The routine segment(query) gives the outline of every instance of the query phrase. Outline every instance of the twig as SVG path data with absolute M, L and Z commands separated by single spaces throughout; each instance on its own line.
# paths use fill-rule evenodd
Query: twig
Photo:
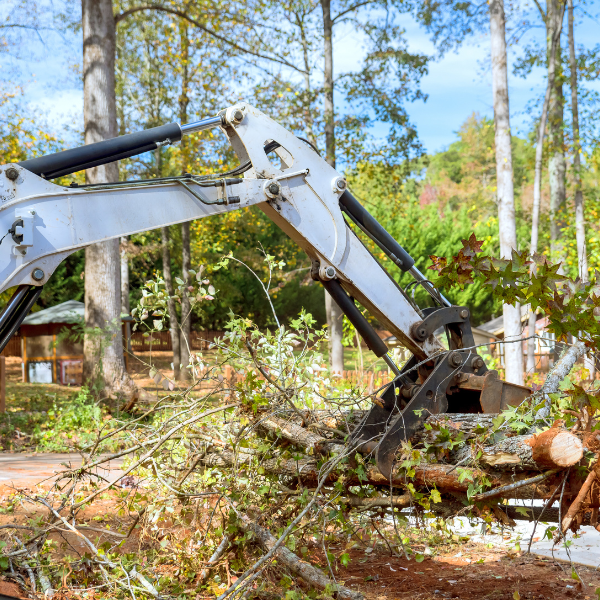
M 223 538 L 219 545 L 211 556 L 208 562 L 200 574 L 199 583 L 203 582 L 208 576 L 211 568 L 215 565 L 226 550 L 230 542 L 230 538 L 226 534 Z
M 592 485 L 596 479 L 596 473 L 593 469 L 588 475 L 577 496 L 570 506 L 565 516 L 562 521 L 561 525 L 563 536 L 569 528 L 574 518 L 579 510 L 582 503 L 590 490 Z
M 516 489 L 539 482 L 561 471 L 561 469 L 553 469 L 551 470 L 531 478 L 521 480 L 509 485 L 498 487 L 480 494 L 472 496 L 472 500 L 478 501 L 498 496 L 503 495 Z

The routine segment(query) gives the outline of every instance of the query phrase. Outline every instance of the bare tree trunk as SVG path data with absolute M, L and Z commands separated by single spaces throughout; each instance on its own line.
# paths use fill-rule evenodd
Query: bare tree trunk
M 495 125 L 495 145 L 500 248 L 502 257 L 510 258 L 512 249 L 517 249 L 513 178 L 507 68 L 507 59 L 505 35 L 505 16 L 503 0 L 491 0 L 490 7 L 491 50 Z M 505 361 L 506 381 L 523 385 L 523 354 L 521 341 L 505 344 Z M 505 340 L 518 340 L 521 336 L 521 313 L 519 304 L 515 307 L 505 304 L 503 310 Z
M 120 241 L 120 263 L 121 285 L 121 313 L 129 315 L 131 311 L 130 306 L 129 290 L 130 286 L 129 277 L 129 262 L 127 254 L 127 237 L 122 237 Z M 130 322 L 126 322 L 126 346 L 127 352 L 131 353 L 131 326 Z
M 172 298 L 174 291 L 172 278 L 171 263 L 169 244 L 169 227 L 162 227 L 161 232 L 163 271 L 163 275 L 165 283 L 165 287 L 169 297 L 167 305 L 169 315 L 170 331 L 173 354 L 173 358 L 174 378 L 179 380 L 181 359 L 180 346 L 180 333 L 175 301 Z
M 119 240 L 115 239 L 87 247 L 85 258 L 85 316 L 86 328 L 104 332 L 101 336 L 90 333 L 86 334 L 84 344 L 84 376 L 87 381 L 92 381 L 96 375 L 109 394 L 123 394 L 130 396 L 137 392 L 137 387 L 125 371 L 120 318 L 121 308 Z M 84 116 L 85 143 L 90 144 L 117 136 L 117 127 L 114 74 L 116 39 L 112 0 L 82 0 Z M 102 183 L 119 180 L 118 164 L 112 163 L 86 170 L 87 183 Z
M 187 367 L 190 361 L 190 343 L 191 321 L 191 308 L 187 288 L 181 299 L 181 329 L 180 352 L 182 368 L 180 374 L 180 379 L 184 380 L 188 378 L 189 374 Z M 190 225 L 190 222 L 181 224 L 182 234 L 182 278 L 187 285 L 189 281 L 189 271 L 191 267 Z
M 309 53 L 309 43 L 305 26 L 304 15 L 301 16 L 299 13 L 295 13 L 296 24 L 300 31 L 303 54 L 304 76 L 305 92 L 306 94 L 304 110 L 305 133 L 309 142 L 316 146 L 316 138 L 314 132 L 314 123 L 313 114 L 311 107 L 312 92 L 310 75 L 311 73 L 311 65 Z
M 186 380 L 189 376 L 188 366 L 190 359 L 191 308 L 187 288 L 181 298 L 180 361 L 182 366 L 179 374 L 179 379 Z M 179 117 L 181 123 L 186 123 L 188 119 L 189 93 L 189 72 L 188 68 L 189 54 L 189 45 L 188 26 L 182 23 L 180 27 L 180 36 L 182 71 L 181 76 L 181 90 L 179 98 Z M 190 222 L 181 224 L 182 246 L 182 278 L 187 285 L 189 281 L 189 272 L 191 265 Z M 183 139 L 181 144 L 182 162 L 182 170 L 187 172 L 189 163 L 189 151 L 187 139 Z
M 570 71 L 573 127 L 573 167 L 575 187 L 575 217 L 579 275 L 582 281 L 588 282 L 588 269 L 585 234 L 584 201 L 581 186 L 581 161 L 580 157 L 581 151 L 578 108 L 578 93 L 577 70 L 574 35 L 573 1 L 568 0 L 569 45 L 570 57 Z
M 554 53 L 554 58 L 555 75 L 550 97 L 549 114 L 549 154 L 550 214 L 551 254 L 552 260 L 564 261 L 564 246 L 561 240 L 561 229 L 565 226 L 564 217 L 564 212 L 566 200 L 566 165 L 564 147 L 564 100 L 562 84 L 562 69 L 560 35 L 564 13 L 564 5 L 561 0 L 548 0 L 546 17 L 547 51 L 548 55 Z
M 570 61 L 570 72 L 571 94 L 573 139 L 573 168 L 575 192 L 575 215 L 576 237 L 579 277 L 584 283 L 589 280 L 586 240 L 584 208 L 584 200 L 582 192 L 581 173 L 581 149 L 578 108 L 578 93 L 577 66 L 574 37 L 574 25 L 573 4 L 572 0 L 568 0 L 568 37 Z M 590 373 L 590 378 L 595 380 L 595 359 L 593 355 L 584 357 L 585 364 Z
M 543 147 L 549 107 L 551 91 L 554 85 L 555 71 L 555 54 L 553 50 L 549 53 L 548 62 L 548 70 L 547 87 L 538 128 L 536 144 L 534 188 L 534 192 L 532 212 L 532 226 L 530 250 L 531 255 L 538 251 L 539 231 L 539 221 L 541 201 L 541 190 Z M 536 340 L 531 336 L 528 341 L 527 352 L 527 371 L 531 373 L 535 370 L 535 348 Z M 535 335 L 536 313 L 532 310 L 529 316 L 528 328 L 529 336 Z M 535 265 L 532 266 L 532 274 L 535 273 Z M 556 36 L 553 41 L 556 45 Z
M 331 17 L 331 0 L 321 0 L 323 19 L 324 47 L 324 114 L 325 122 L 324 126 L 326 147 L 326 160 L 334 169 L 336 165 L 335 130 L 333 54 L 332 38 L 333 34 L 333 23 Z M 342 326 L 343 318 L 343 312 L 325 291 L 329 341 L 329 361 L 332 371 L 342 373 L 344 366 L 342 340 L 343 330 Z

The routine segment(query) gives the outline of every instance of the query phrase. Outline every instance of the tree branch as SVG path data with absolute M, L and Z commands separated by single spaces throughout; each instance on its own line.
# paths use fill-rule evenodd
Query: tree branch
M 304 74 L 304 70 L 296 66 L 283 58 L 270 56 L 252 50 L 237 44 L 220 35 L 202 23 L 188 15 L 183 11 L 158 5 L 149 4 L 136 6 L 114 16 L 116 25 L 129 16 L 135 13 L 147 10 L 153 10 L 158 12 L 162 12 L 176 16 L 187 21 L 201 30 L 233 48 L 243 53 L 263 59 L 281 64 L 298 72 Z

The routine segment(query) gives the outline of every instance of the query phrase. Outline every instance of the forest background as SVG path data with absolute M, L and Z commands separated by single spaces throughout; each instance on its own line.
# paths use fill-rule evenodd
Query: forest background
M 117 107 L 120 135 L 172 121 L 189 122 L 209 115 L 243 98 L 311 142 L 348 177 L 352 191 L 416 260 L 423 273 L 431 263 L 429 255 L 452 257 L 472 232 L 485 241 L 484 252 L 499 254 L 494 126 L 491 96 L 487 108 L 465 93 L 464 105 L 477 107 L 454 133 L 454 140 L 438 152 L 422 142 L 412 114 L 427 112 L 429 94 L 435 107 L 443 106 L 444 81 L 425 92 L 422 85 L 429 71 L 466 46 L 478 46 L 478 71 L 471 74 L 478 87 L 490 89 L 489 22 L 487 12 L 470 3 L 351 2 L 301 1 L 281 5 L 260 0 L 223 6 L 218 3 L 175 0 L 146 4 L 115 0 Z M 59 89 L 82 89 L 80 3 L 12 0 L 0 8 L 0 132 L 0 161 L 5 164 L 83 143 L 82 118 L 77 105 L 64 111 L 55 101 L 45 104 L 35 72 L 51 55 L 58 72 L 42 76 L 48 95 L 56 99 Z M 190 228 L 175 226 L 122 239 L 124 306 L 136 304 L 145 281 L 170 269 L 172 277 L 185 277 L 187 268 L 213 264 L 230 251 L 260 273 L 265 269 L 261 249 L 287 263 L 273 285 L 272 300 L 283 323 L 305 308 L 322 324 L 326 319 L 323 290 L 309 278 L 309 258 L 256 208 L 191 223 Z M 517 234 L 520 249 L 530 246 L 536 135 L 545 89 L 544 74 L 548 64 L 547 40 L 549 11 L 561 3 L 549 2 L 545 8 L 536 3 L 506 4 L 510 70 L 529 84 L 530 94 L 511 115 L 518 124 L 512 135 Z M 539 251 L 549 254 L 553 245 L 551 221 L 559 224 L 559 258 L 570 276 L 578 274 L 574 210 L 574 149 L 570 99 L 569 49 L 563 38 L 556 73 L 560 122 L 548 125 L 562 133 L 559 149 L 555 136 L 545 138 Z M 576 43 L 583 166 L 581 170 L 589 270 L 600 267 L 598 167 L 600 162 L 597 123 L 600 53 L 589 32 L 598 26 L 594 1 L 575 5 L 575 32 L 585 43 Z M 237 164 L 222 135 L 202 133 L 187 142 L 120 163 L 120 179 L 155 177 L 187 172 L 215 174 Z M 255 277 L 242 267 L 210 273 L 220 301 L 203 304 L 190 321 L 193 329 L 221 329 L 232 312 L 252 319 L 261 327 L 274 325 Z M 82 250 L 60 264 L 38 303 L 41 308 L 84 296 L 85 258 Z M 471 306 L 475 325 L 501 314 L 502 308 L 479 283 L 447 292 L 453 303 Z M 551 209 L 547 162 L 558 152 L 565 156 L 565 198 Z M 348 38 L 355 39 L 356 58 L 348 60 Z M 423 37 L 429 40 L 428 53 L 417 49 Z M 418 301 L 426 302 L 421 290 L 416 291 Z M 436 107 L 435 123 L 443 122 Z M 429 140 L 440 142 L 428 129 Z M 410 280 L 395 275 L 403 285 Z

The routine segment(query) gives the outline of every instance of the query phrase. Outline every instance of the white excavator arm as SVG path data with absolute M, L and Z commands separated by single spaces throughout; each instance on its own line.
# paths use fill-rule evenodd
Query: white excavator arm
M 414 267 L 414 261 L 350 194 L 344 177 L 319 156 L 311 146 L 245 102 L 222 111 L 217 117 L 186 125 L 173 124 L 0 168 L 0 251 L 0 292 L 18 285 L 17 291 L 0 317 L 0 347 L 8 341 L 61 261 L 78 249 L 102 241 L 256 205 L 309 254 L 313 277 L 321 282 L 357 328 L 371 349 L 385 360 L 399 378 L 384 399 L 384 413 L 372 416 L 381 431 L 383 417 L 386 431 L 408 405 L 438 413 L 447 410 L 450 388 L 459 390 L 455 375 L 466 376 L 481 394 L 482 384 L 487 368 L 474 350 L 467 307 L 452 307 Z M 65 187 L 53 184 L 49 179 L 144 152 L 181 139 L 181 135 L 219 126 L 230 140 L 242 166 L 216 179 L 191 175 L 152 180 Z M 367 234 L 402 270 L 411 272 L 439 304 L 439 310 L 420 310 L 372 255 L 349 226 L 346 217 Z M 403 376 L 387 354 L 386 346 L 353 303 L 356 299 L 415 356 Z M 446 327 L 451 342 L 449 355 L 433 333 L 441 326 Z M 414 420 L 405 413 L 393 438 L 405 438 L 413 427 L 406 422 Z M 277 165 L 269 157 L 273 152 L 278 156 Z

